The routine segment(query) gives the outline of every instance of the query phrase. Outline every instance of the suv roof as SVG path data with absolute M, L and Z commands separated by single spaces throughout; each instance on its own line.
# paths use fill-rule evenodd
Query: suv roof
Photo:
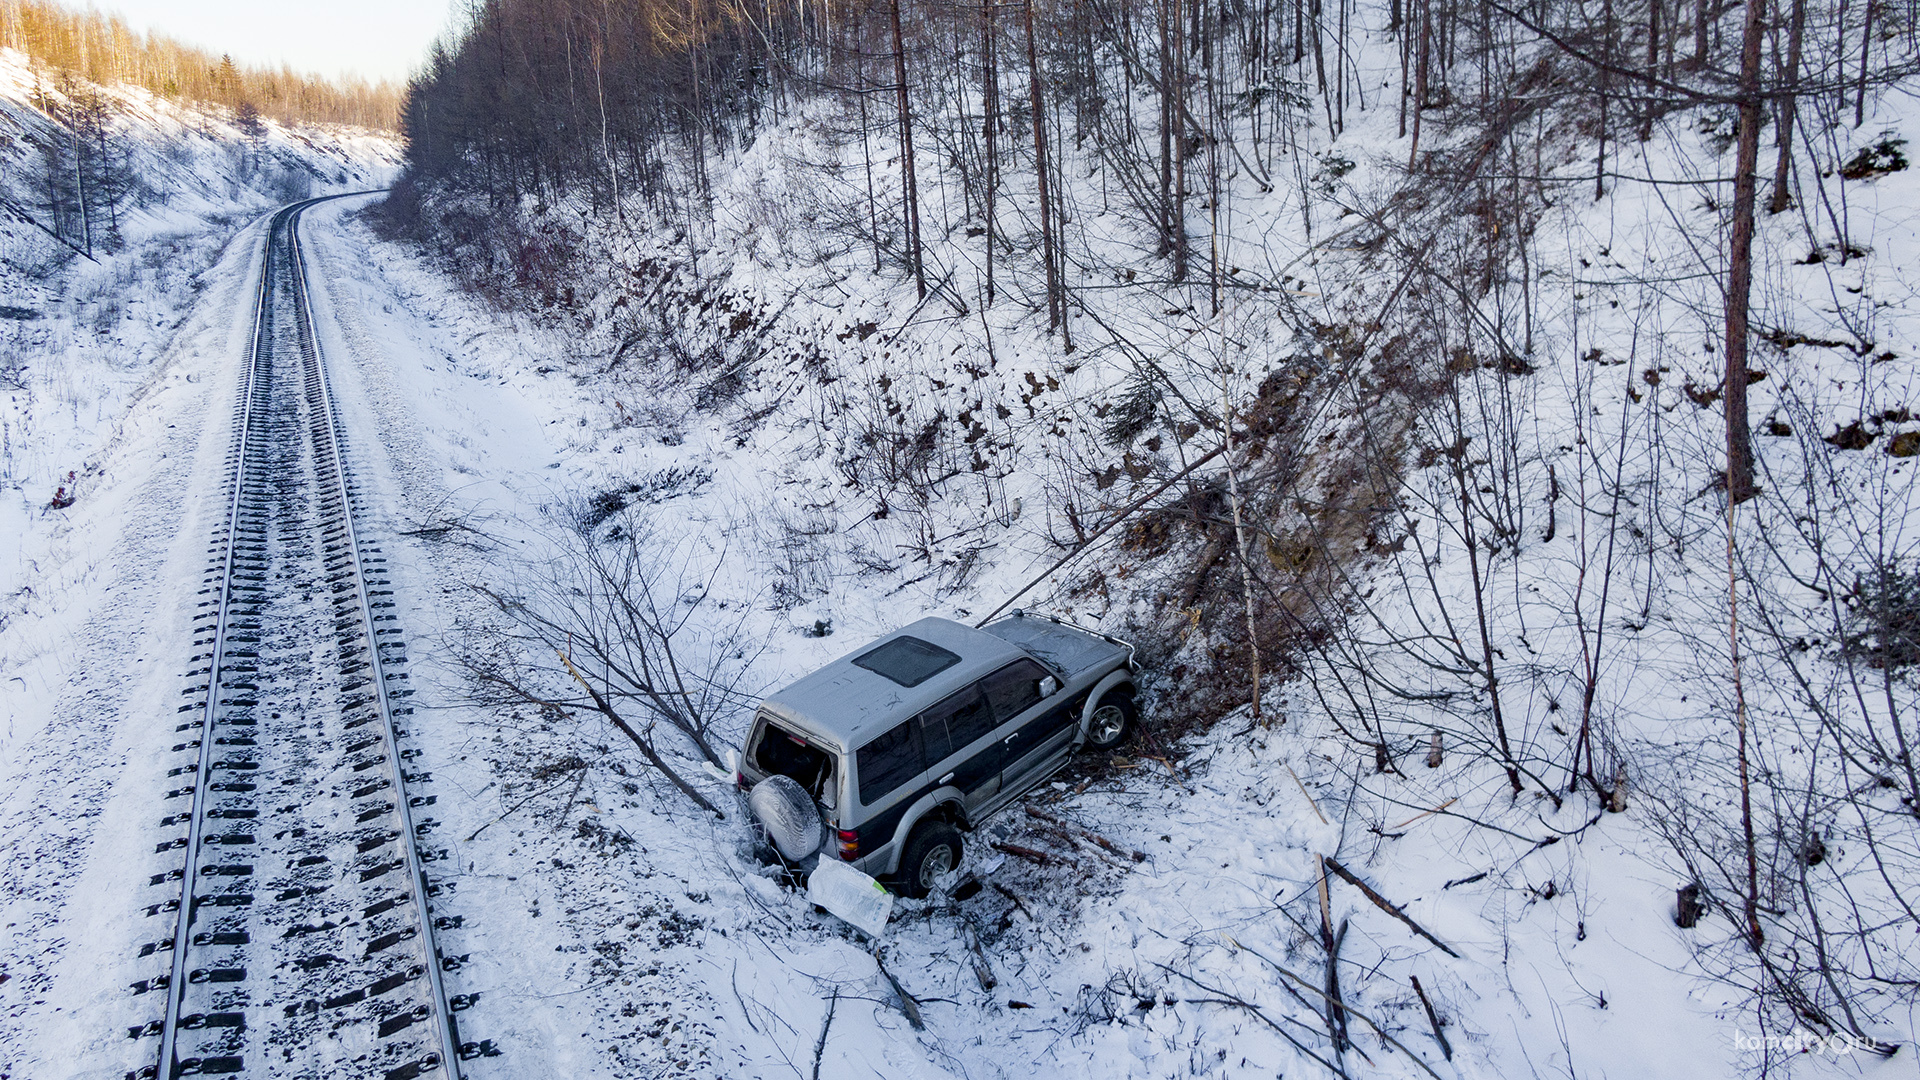
M 930 616 L 863 646 L 769 696 L 762 706 L 814 734 L 837 743 L 842 750 L 852 749 L 1006 663 L 1030 655 L 1021 648 L 994 635 L 945 619 Z M 960 657 L 957 661 L 926 675 L 910 687 L 874 668 L 889 669 L 888 655 L 896 651 L 925 654 L 917 649 L 882 651 L 878 658 L 869 656 L 902 638 L 913 638 Z

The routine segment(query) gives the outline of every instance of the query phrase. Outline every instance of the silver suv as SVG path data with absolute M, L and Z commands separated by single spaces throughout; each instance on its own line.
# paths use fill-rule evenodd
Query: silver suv
M 963 832 L 1043 781 L 1081 745 L 1108 750 L 1124 741 L 1136 719 L 1133 647 L 1123 641 L 1042 616 L 1017 611 L 978 630 L 941 618 L 925 618 L 843 657 L 768 697 L 760 706 L 738 762 L 736 781 L 744 790 L 764 784 L 810 798 L 823 828 L 799 844 L 782 843 L 786 857 L 798 861 L 826 848 L 873 877 L 892 879 L 907 896 L 924 896 L 940 876 L 960 864 Z

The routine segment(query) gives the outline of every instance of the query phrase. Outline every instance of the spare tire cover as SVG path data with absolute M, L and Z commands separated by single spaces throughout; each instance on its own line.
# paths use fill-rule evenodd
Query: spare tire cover
M 823 841 L 823 827 L 819 811 L 812 799 L 798 782 L 788 776 L 776 774 L 756 784 L 748 795 L 748 807 L 755 819 L 762 823 L 781 855 L 789 861 L 799 861 L 819 850 Z

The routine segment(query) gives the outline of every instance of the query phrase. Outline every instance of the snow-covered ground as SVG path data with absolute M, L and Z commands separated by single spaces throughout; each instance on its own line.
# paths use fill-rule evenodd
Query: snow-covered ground
M 171 374 L 170 358 L 184 346 L 181 330 L 201 293 L 217 283 L 210 272 L 242 230 L 262 212 L 299 196 L 385 187 L 399 163 L 398 143 L 389 135 L 353 129 L 286 128 L 268 121 L 252 140 L 225 116 L 185 108 L 128 87 L 93 88 L 107 103 L 113 146 L 138 184 L 113 217 L 122 243 L 105 243 L 106 216 L 96 225 L 103 235 L 91 259 L 73 254 L 40 227 L 48 222 L 39 190 L 39 145 L 65 136 L 35 107 L 36 98 L 64 101 L 55 73 L 35 70 L 21 53 L 0 48 L 0 194 L 13 209 L 0 211 L 0 382 L 8 397 L 0 425 L 0 535 L 7 540 L 0 563 L 0 621 L 20 612 L 29 588 L 45 600 L 59 591 L 38 581 L 37 548 L 66 518 L 45 508 L 59 486 L 90 491 L 119 421 L 133 404 Z
M 1137 863 L 1057 840 L 1016 808 L 975 837 L 969 869 L 988 885 L 964 901 L 900 904 L 886 940 L 888 970 L 920 1001 L 927 1030 L 913 1032 L 873 959 L 850 930 L 768 881 L 743 851 L 737 822 L 715 823 L 692 811 L 594 718 L 491 713 L 457 705 L 469 692 L 444 651 L 420 666 L 436 779 L 472 797 L 436 807 L 462 855 L 455 909 L 467 918 L 445 947 L 472 956 L 454 990 L 484 994 L 466 1034 L 495 1039 L 506 1053 L 471 1066 L 474 1075 L 654 1073 L 735 1076 L 809 1075 L 815 1041 L 832 1010 L 821 1076 L 1263 1076 L 1316 1068 L 1288 1036 L 1325 1055 L 1317 1019 L 1289 998 L 1277 963 L 1313 982 L 1319 969 L 1285 908 L 1314 893 L 1316 854 L 1334 854 L 1357 872 L 1390 855 L 1393 899 L 1462 956 L 1448 959 L 1360 897 L 1335 885 L 1333 919 L 1354 921 L 1344 948 L 1356 967 L 1416 974 L 1446 1016 L 1463 1075 L 1510 1075 L 1603 1057 L 1606 1076 L 1723 1075 L 1735 1068 L 1736 996 L 1684 973 L 1690 948 L 1666 915 L 1673 879 L 1648 853 L 1658 842 L 1628 816 L 1594 826 L 1575 808 L 1506 807 L 1499 781 L 1465 760 L 1369 801 L 1298 726 L 1248 737 L 1243 719 L 1179 749 L 1175 768 L 1149 755 L 1075 765 L 1032 801 L 1147 857 Z M 573 376 L 566 337 L 489 313 L 400 248 L 373 240 L 347 203 L 308 215 L 345 395 L 381 442 L 380 462 L 362 461 L 395 542 L 410 634 L 443 643 L 489 615 L 466 581 L 509 587 L 546 554 L 579 497 L 678 472 L 707 478 L 629 510 L 654 528 L 663 561 L 722 562 L 706 604 L 749 613 L 728 632 L 755 657 L 750 673 L 765 690 L 925 611 L 962 616 L 1024 584 L 1025 560 L 989 568 L 960 594 L 916 564 L 874 571 L 843 555 L 819 555 L 825 588 L 812 604 L 775 604 L 772 583 L 794 580 L 781 513 L 841 513 L 830 463 L 804 421 L 770 422 L 743 441 L 727 420 L 688 412 L 665 437 L 629 420 L 615 388 Z M 1410 984 L 1374 979 L 1347 1001 L 1445 1073 Z M 1040 868 L 993 852 L 986 841 L 1011 838 L 1056 852 L 1057 864 Z M 1417 1065 L 1363 1034 L 1358 1045 L 1386 1075 L 1421 1075 Z M 843 520 L 822 531 L 822 544 L 859 544 L 860 533 Z M 1465 819 L 1485 816 L 1525 834 L 1516 846 Z M 1387 840 L 1367 834 L 1366 821 L 1408 822 Z M 985 990 L 974 969 L 975 941 L 997 985 Z M 717 800 L 726 786 L 684 764 Z M 1295 773 L 1333 821 L 1322 826 Z M 1420 813 L 1455 796 L 1454 817 Z M 831 637 L 807 632 L 831 618 Z

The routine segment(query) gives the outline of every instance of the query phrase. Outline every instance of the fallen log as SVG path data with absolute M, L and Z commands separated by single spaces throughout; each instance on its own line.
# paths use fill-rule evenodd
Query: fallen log
M 1053 861 L 1051 856 L 1035 849 L 1007 842 L 994 842 L 991 846 L 995 849 L 1014 856 L 1019 857 L 1043 866 L 1050 865 Z
M 1135 862 L 1145 861 L 1146 857 L 1145 853 L 1135 850 L 1121 848 L 1101 835 L 1047 813 L 1033 806 L 1029 805 L 1024 807 L 1026 813 L 1035 818 L 1076 834 L 1097 845 L 1113 855 L 1128 858 Z

